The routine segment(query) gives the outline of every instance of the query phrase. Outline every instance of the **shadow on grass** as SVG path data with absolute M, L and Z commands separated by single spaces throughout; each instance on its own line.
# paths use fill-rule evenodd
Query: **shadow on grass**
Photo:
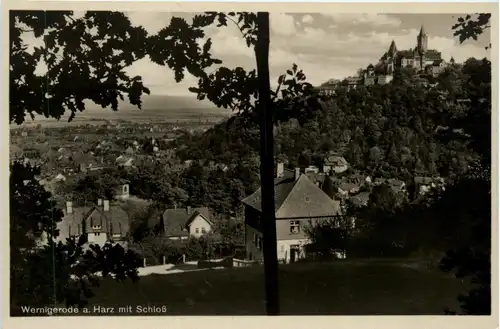
M 467 287 L 464 283 L 437 270 L 431 270 L 416 263 L 395 261 L 341 261 L 326 263 L 299 263 L 280 266 L 281 315 L 444 315 L 444 307 L 457 307 L 456 295 Z M 262 267 L 215 270 L 208 270 L 167 275 L 151 275 L 142 277 L 139 283 L 119 283 L 106 279 L 96 291 L 96 297 L 92 298 L 90 309 L 95 305 L 109 307 L 131 306 L 131 312 L 118 313 L 114 315 L 265 315 L 264 279 Z M 166 307 L 166 311 L 138 313 L 137 306 L 147 306 Z

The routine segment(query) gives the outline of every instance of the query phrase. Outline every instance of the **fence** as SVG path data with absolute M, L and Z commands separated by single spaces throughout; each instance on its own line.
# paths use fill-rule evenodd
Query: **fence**
M 191 264 L 197 264 L 198 268 L 222 267 L 229 268 L 233 268 L 231 267 L 237 268 L 257 266 L 261 264 L 253 259 L 253 261 L 249 260 L 239 259 L 231 257 L 221 259 L 203 260 L 199 260 L 195 262 L 187 262 Z M 143 258 L 143 268 L 156 266 L 161 265 L 167 265 L 166 259 L 167 258 L 163 257 L 163 264 L 153 263 L 148 263 L 147 258 Z M 185 255 L 182 255 L 177 261 L 176 263 L 187 264 Z
M 233 258 L 233 267 L 249 267 L 259 265 L 259 263 L 255 261 L 246 260 L 238 259 Z

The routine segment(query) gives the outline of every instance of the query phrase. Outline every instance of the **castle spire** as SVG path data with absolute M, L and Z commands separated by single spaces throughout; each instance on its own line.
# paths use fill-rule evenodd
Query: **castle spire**
M 421 36 L 426 35 L 425 28 L 424 30 L 424 26 L 422 23 L 421 28 L 419 35 Z
M 397 48 L 394 40 L 392 40 L 392 41 L 389 48 L 388 53 L 392 55 L 393 54 L 397 52 Z

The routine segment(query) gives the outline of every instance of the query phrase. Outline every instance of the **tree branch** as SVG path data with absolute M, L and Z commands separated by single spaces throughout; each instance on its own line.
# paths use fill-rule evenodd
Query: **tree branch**
M 244 38 L 246 38 L 246 34 L 247 35 L 239 25 L 233 18 L 228 15 L 225 15 L 227 19 L 228 19 L 234 23 L 238 28 Z

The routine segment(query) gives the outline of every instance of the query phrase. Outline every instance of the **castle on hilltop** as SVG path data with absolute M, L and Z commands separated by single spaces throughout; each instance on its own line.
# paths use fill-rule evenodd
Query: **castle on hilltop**
M 448 65 L 442 58 L 441 52 L 435 49 L 428 49 L 428 37 L 423 24 L 417 37 L 417 43 L 415 48 L 411 48 L 407 50 L 398 50 L 394 40 L 390 44 L 388 51 L 383 54 L 378 63 L 374 66 L 370 64 L 364 71 L 364 84 L 369 85 L 377 83 L 382 84 L 390 82 L 396 69 L 404 67 L 413 69 L 419 72 L 422 72 L 436 76 Z M 454 62 L 452 57 L 450 63 Z
M 455 63 L 453 58 L 450 59 L 449 63 L 445 62 L 442 58 L 441 52 L 435 49 L 428 49 L 428 37 L 423 24 L 417 37 L 417 43 L 415 47 L 407 50 L 398 50 L 396 43 L 392 41 L 388 49 L 374 66 L 372 63 L 365 68 L 360 70 L 360 75 L 355 77 L 349 77 L 343 80 L 331 80 L 317 87 L 320 93 L 328 95 L 334 94 L 335 87 L 343 83 L 350 89 L 360 85 L 386 84 L 393 80 L 394 72 L 399 68 L 411 68 L 416 71 L 437 76 L 448 66 Z
M 387 65 L 388 73 L 392 72 L 395 66 L 402 67 L 411 67 L 420 71 L 422 71 L 429 65 L 434 65 L 442 61 L 441 53 L 434 49 L 428 49 L 428 36 L 422 24 L 420 32 L 417 37 L 417 44 L 415 48 L 401 51 L 398 50 L 394 41 L 393 40 L 388 50 L 379 61 Z

